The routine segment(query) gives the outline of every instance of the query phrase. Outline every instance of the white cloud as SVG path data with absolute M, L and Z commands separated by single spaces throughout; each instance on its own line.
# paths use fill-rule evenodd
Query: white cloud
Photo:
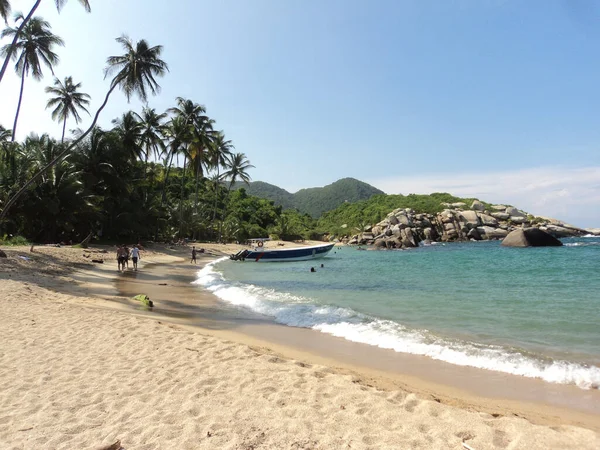
M 532 214 L 553 217 L 584 227 L 600 226 L 600 166 L 575 168 L 561 167 L 543 167 L 506 171 L 450 173 L 388 177 L 366 181 L 390 194 L 428 194 L 434 192 L 447 192 L 460 197 L 476 197 L 489 202 L 511 204 Z

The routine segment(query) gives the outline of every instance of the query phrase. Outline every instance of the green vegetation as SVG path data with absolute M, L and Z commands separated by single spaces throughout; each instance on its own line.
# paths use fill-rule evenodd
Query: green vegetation
M 447 193 L 435 193 L 427 195 L 413 194 L 405 195 L 376 195 L 367 200 L 351 203 L 345 203 L 334 210 L 324 213 L 318 221 L 317 230 L 322 233 L 327 233 L 337 235 L 344 235 L 355 234 L 367 224 L 375 224 L 381 221 L 392 211 L 399 208 L 411 208 L 417 212 L 433 214 L 440 212 L 446 208 L 441 203 L 454 203 L 463 202 L 468 209 L 475 198 L 459 198 Z M 346 228 L 341 227 L 346 224 Z
M 0 238 L 0 245 L 5 246 L 28 246 L 32 244 L 24 237 L 22 236 L 12 236 L 4 235 L 4 236 Z
M 323 212 L 332 210 L 345 203 L 353 203 L 362 200 L 368 199 L 375 195 L 384 194 L 382 191 L 368 184 L 352 178 L 344 178 L 324 187 L 303 189 L 294 194 L 292 194 L 276 186 L 262 182 L 253 182 L 246 188 L 249 194 L 268 199 L 274 201 L 276 205 L 282 206 L 285 209 L 296 209 L 301 212 L 308 214 L 314 218 L 319 217 Z

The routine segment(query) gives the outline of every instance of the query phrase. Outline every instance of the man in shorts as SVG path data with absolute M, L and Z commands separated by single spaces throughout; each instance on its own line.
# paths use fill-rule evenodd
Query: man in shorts
M 139 259 L 141 259 L 139 249 L 137 245 L 136 245 L 132 248 L 131 253 L 131 258 L 133 263 L 133 267 L 136 272 L 137 270 L 137 264 Z
M 195 246 L 193 246 L 192 249 L 191 257 L 191 261 L 189 262 L 196 264 L 196 256 L 197 252 L 195 248 Z
M 117 253 L 118 269 L 119 271 L 125 269 L 125 262 L 126 258 L 124 252 L 124 247 L 120 245 L 117 249 Z

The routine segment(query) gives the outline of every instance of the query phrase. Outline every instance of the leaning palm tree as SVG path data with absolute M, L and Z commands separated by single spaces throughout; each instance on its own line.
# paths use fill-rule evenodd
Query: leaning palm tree
M 49 86 L 45 88 L 45 92 L 56 96 L 48 100 L 46 108 L 55 108 L 52 112 L 52 119 L 62 121 L 63 125 L 61 142 L 64 142 L 66 123 L 69 116 L 73 116 L 77 125 L 81 119 L 78 108 L 90 114 L 86 107 L 90 102 L 90 95 L 77 91 L 81 87 L 81 83 L 74 84 L 71 77 L 65 77 L 64 83 L 57 78 L 55 78 L 53 87 Z
M 17 74 L 21 76 L 21 83 L 19 99 L 13 127 L 12 141 L 15 140 L 17 124 L 22 100 L 25 80 L 26 76 L 31 73 L 34 79 L 39 80 L 43 77 L 42 68 L 42 61 L 54 75 L 53 66 L 59 62 L 59 56 L 53 51 L 53 47 L 65 45 L 63 40 L 52 33 L 50 24 L 39 17 L 33 17 L 20 32 L 19 29 L 10 27 L 4 29 L 0 35 L 2 37 L 18 37 L 14 45 L 6 45 L 0 49 L 0 54 L 7 57 L 12 51 L 13 59 L 16 59 L 15 70 Z M 22 13 L 16 16 L 16 20 L 24 20 Z
M 164 75 L 168 68 L 167 64 L 160 58 L 162 46 L 150 47 L 145 40 L 140 40 L 135 46 L 129 38 L 124 35 L 116 39 L 126 50 L 125 54 L 108 58 L 105 76 L 115 73 L 104 101 L 96 113 L 90 127 L 44 167 L 37 172 L 6 204 L 0 215 L 0 223 L 6 215 L 10 207 L 27 188 L 48 169 L 52 167 L 63 158 L 85 138 L 96 125 L 99 115 L 105 107 L 113 91 L 118 87 L 124 92 L 129 101 L 134 93 L 143 101 L 147 101 L 147 93 L 156 94 L 160 89 L 155 77 Z
M 18 37 L 23 29 L 29 22 L 33 16 L 38 7 L 42 0 L 36 0 L 36 2 L 31 9 L 28 14 L 23 20 L 20 25 L 17 33 L 13 38 L 12 42 L 8 45 L 9 49 L 1 69 L 0 70 L 0 82 L 1 82 L 11 59 L 13 53 L 16 49 L 15 47 Z M 66 1 L 67 0 L 54 0 L 58 11 L 60 12 Z M 88 13 L 90 11 L 89 0 L 78 0 L 84 7 Z M 0 0 L 0 4 L 8 5 L 8 0 Z M 6 16 L 3 15 L 4 19 L 6 20 Z

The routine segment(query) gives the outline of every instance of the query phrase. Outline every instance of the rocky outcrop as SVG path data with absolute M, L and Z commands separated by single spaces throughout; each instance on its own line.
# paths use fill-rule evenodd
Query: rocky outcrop
M 508 234 L 502 243 L 502 246 L 511 247 L 527 247 L 550 246 L 563 246 L 562 242 L 548 233 L 538 228 L 525 228 L 521 229 L 515 230 Z
M 596 229 L 584 230 L 551 218 L 535 217 L 511 206 L 499 205 L 490 206 L 475 200 L 469 209 L 463 209 L 464 203 L 442 204 L 447 208 L 436 214 L 418 213 L 411 209 L 397 209 L 389 213 L 385 219 L 371 227 L 366 228 L 364 232 L 342 240 L 348 244 L 373 245 L 377 248 L 394 249 L 416 247 L 423 241 L 434 241 L 443 242 L 477 240 L 499 240 L 507 238 L 512 231 L 527 229 L 540 230 L 544 233 L 556 238 L 588 235 L 600 230 Z
M 585 231 L 589 234 L 596 236 L 600 236 L 600 228 L 586 228 Z

